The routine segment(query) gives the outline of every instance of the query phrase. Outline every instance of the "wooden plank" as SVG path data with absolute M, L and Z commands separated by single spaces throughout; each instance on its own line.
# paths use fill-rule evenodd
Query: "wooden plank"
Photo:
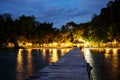
M 31 80 L 89 80 L 89 78 L 87 68 L 88 67 L 84 58 L 79 48 L 74 48 L 74 49 L 65 54 L 62 58 L 55 63 L 44 68 L 37 73 L 36 73 L 28 79 Z

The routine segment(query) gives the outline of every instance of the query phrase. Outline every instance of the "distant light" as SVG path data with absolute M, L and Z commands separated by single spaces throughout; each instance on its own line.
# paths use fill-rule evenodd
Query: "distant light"
M 57 45 L 57 43 L 55 42 L 53 42 L 53 46 L 56 47 Z

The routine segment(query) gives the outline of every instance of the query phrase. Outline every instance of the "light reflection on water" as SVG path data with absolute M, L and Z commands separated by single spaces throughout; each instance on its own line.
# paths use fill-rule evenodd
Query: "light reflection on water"
M 86 59 L 88 63 L 90 63 L 93 68 L 91 72 L 92 74 L 93 80 L 120 80 L 120 76 L 119 78 L 120 74 L 120 49 L 116 48 L 101 48 L 93 49 L 85 48 L 84 51 L 85 59 Z
M 88 62 L 92 64 L 93 60 L 92 59 L 92 55 L 89 48 L 84 48 L 83 52 L 84 51 L 85 58 L 86 58 Z
M 41 48 L 43 49 L 33 49 L 35 50 L 29 49 L 19 49 L 18 52 L 16 59 L 16 73 L 17 71 L 16 76 L 16 80 L 25 80 L 25 78 L 29 76 L 34 73 L 35 73 L 35 66 L 46 66 L 53 63 L 54 62 L 55 62 L 62 56 L 70 50 L 71 49 L 58 49 L 60 50 L 56 49 L 47 49 Z M 36 63 L 35 61 L 38 57 L 37 64 Z M 37 65 L 39 63 L 40 64 L 42 63 L 42 65 Z M 39 60 L 41 61 L 38 61 Z
M 51 52 L 49 58 L 50 56 L 49 61 L 49 63 L 52 64 L 52 62 L 56 62 L 58 59 L 59 58 L 57 53 L 57 49 L 53 49 Z
M 23 64 L 22 49 L 19 49 L 17 57 L 17 61 L 16 70 L 18 73 L 22 73 L 24 71 Z M 16 80 L 23 80 L 25 78 L 21 77 L 20 76 L 22 75 L 16 74 Z
M 32 49 L 26 49 L 26 50 L 23 49 L 20 49 L 18 50 L 18 55 L 17 56 L 16 72 L 19 74 L 16 74 L 16 80 L 24 80 L 25 78 L 24 77 L 26 77 L 27 75 L 31 75 L 34 72 L 33 63 L 32 63 L 32 55 L 31 52 L 32 52 Z M 24 53 L 24 50 L 26 54 L 26 59 L 25 56 L 23 54 Z M 28 74 L 26 75 L 26 74 Z M 23 77 L 23 76 L 25 76 Z M 25 60 L 24 60 L 25 59 Z

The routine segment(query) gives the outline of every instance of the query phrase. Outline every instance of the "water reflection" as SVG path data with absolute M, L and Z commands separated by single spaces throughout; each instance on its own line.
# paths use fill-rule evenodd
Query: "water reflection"
M 31 54 L 32 50 L 33 49 L 27 49 L 27 66 L 25 67 L 27 67 L 26 71 L 28 75 L 31 75 L 33 72 L 34 71 L 33 67 L 33 63 L 32 52 Z
M 16 80 L 24 80 L 26 76 L 27 77 L 29 74 L 30 76 L 33 72 L 34 71 L 33 68 L 32 63 L 33 65 L 32 60 L 32 54 L 31 56 L 32 49 L 19 49 L 18 52 L 17 58 L 16 71 L 17 72 L 16 76 Z M 24 54 L 26 54 L 26 58 L 25 55 Z M 23 76 L 24 76 L 24 77 L 23 78 Z
M 109 53 L 110 55 L 111 49 L 110 48 L 106 48 L 105 51 L 105 58 L 109 58 L 110 57 Z
M 120 80 L 119 75 L 120 77 L 120 57 L 119 53 L 120 49 L 116 48 L 103 48 L 91 49 L 85 48 L 84 53 L 85 57 L 88 63 L 89 62 L 92 66 L 93 67 L 92 72 L 93 80 Z
M 49 60 L 49 64 L 56 62 L 58 60 L 58 56 L 57 49 L 53 49 L 51 53 L 50 52 Z
M 56 49 L 47 49 L 43 48 L 42 50 L 41 48 L 43 60 L 45 63 L 47 59 L 50 65 L 51 64 L 57 61 L 59 58 L 60 57 L 62 56 L 70 50 L 72 49 L 67 48 L 69 49 L 58 49 L 60 50 Z
M 117 57 L 118 53 L 118 49 L 114 49 L 112 50 L 113 52 L 113 57 Z
M 119 72 L 120 74 L 119 69 L 119 61 L 118 50 L 120 50 L 116 48 L 112 48 L 112 50 L 111 48 L 108 54 L 109 56 L 110 57 L 106 57 L 106 62 L 107 68 L 111 70 L 108 74 L 111 75 L 113 75 L 109 78 L 113 79 L 118 76 L 119 76 Z M 115 80 L 117 80 L 116 78 Z
M 23 49 L 19 49 L 17 57 L 17 62 L 16 69 L 17 73 L 20 73 L 24 72 L 23 64 L 23 60 L 22 53 Z M 16 79 L 19 80 L 23 80 L 24 78 L 25 77 L 20 77 L 25 75 L 17 74 L 16 75 Z
M 84 48 L 83 52 L 84 51 L 85 58 L 87 59 L 87 62 L 92 64 L 93 62 L 93 60 L 91 59 L 93 59 L 89 48 Z
M 46 49 L 41 49 L 42 53 L 42 57 L 44 61 L 46 57 Z
M 118 55 L 118 50 L 120 49 L 114 48 L 106 48 L 105 51 L 105 57 L 106 59 L 113 58 L 119 58 L 117 57 Z
M 34 73 L 35 73 L 36 68 L 40 67 L 39 69 L 44 67 L 48 65 L 46 64 L 53 64 L 51 63 L 55 62 L 62 56 L 70 50 L 71 49 L 49 49 L 42 48 L 34 50 L 32 49 L 19 49 L 18 52 L 16 59 L 16 80 L 24 80 L 29 76 Z M 35 65 L 36 67 L 35 69 Z
M 23 72 L 24 71 L 23 68 L 23 60 L 22 53 L 23 49 L 19 49 L 17 57 L 17 66 L 16 71 L 19 72 Z

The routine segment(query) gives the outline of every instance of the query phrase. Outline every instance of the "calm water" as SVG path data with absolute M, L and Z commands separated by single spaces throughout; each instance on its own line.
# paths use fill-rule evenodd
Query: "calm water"
M 71 49 L 58 49 L 60 50 L 54 49 L 21 49 L 17 50 L 3 49 L 5 50 L 0 50 L 0 80 L 24 80 L 34 73 L 46 66 L 52 63 L 53 62 L 55 62 L 62 56 Z
M 86 48 L 82 51 L 84 51 L 85 59 L 86 57 L 87 63 L 88 61 L 93 68 L 92 71 L 92 74 L 93 80 L 120 80 L 120 49 L 113 48 L 99 49 L 92 49 Z

